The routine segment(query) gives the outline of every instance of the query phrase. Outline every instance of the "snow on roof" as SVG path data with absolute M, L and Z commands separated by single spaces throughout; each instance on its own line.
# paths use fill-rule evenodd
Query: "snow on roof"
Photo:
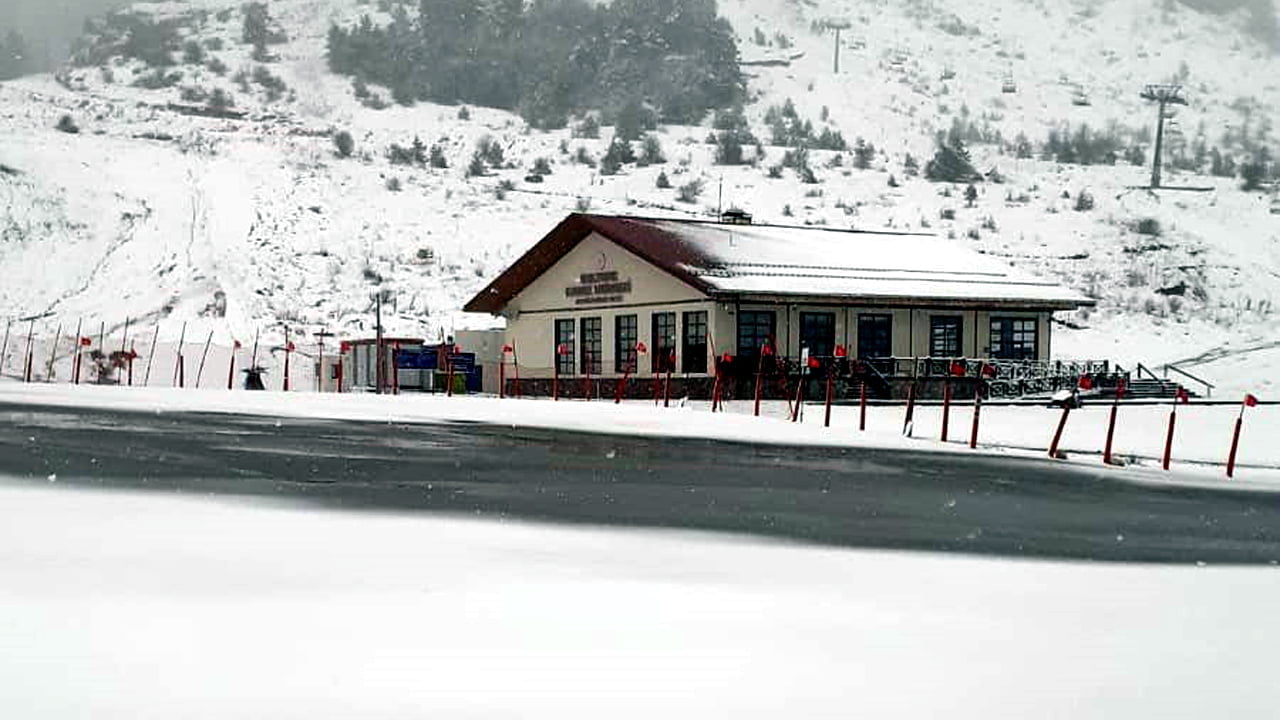
M 683 268 L 720 292 L 738 294 L 815 295 L 876 298 L 920 298 L 958 300 L 1027 301 L 1067 306 L 1092 305 L 1094 301 L 1055 283 L 1018 270 L 1001 261 L 931 235 L 845 231 L 821 228 L 726 224 L 663 220 L 643 221 L 691 246 L 702 262 L 683 262 Z
M 467 304 L 465 311 L 497 313 L 516 295 L 592 232 L 616 243 L 709 296 L 755 296 L 824 297 L 890 303 L 950 302 L 1069 309 L 1095 304 L 1092 299 L 951 242 L 930 235 L 632 217 L 572 214 Z

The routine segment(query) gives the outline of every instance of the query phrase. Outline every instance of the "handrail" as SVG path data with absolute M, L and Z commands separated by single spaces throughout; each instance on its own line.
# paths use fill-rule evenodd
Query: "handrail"
M 1167 380 L 1169 370 L 1172 370 L 1194 381 L 1203 385 L 1206 389 L 1206 397 L 1211 397 L 1215 386 L 1211 383 L 1193 375 L 1175 365 L 1168 364 L 1164 365 L 1165 376 Z
M 1135 374 L 1136 372 L 1136 379 L 1141 379 L 1144 372 L 1153 380 L 1160 380 L 1161 378 L 1143 364 L 1140 362 L 1136 364 Z

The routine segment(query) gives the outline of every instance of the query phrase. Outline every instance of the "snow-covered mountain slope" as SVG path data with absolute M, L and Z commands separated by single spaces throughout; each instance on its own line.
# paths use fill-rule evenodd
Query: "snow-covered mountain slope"
M 275 60 L 257 63 L 241 39 L 242 8 L 229 0 L 195 0 L 135 6 L 152 17 L 181 18 L 182 34 L 206 47 L 202 63 L 182 62 L 165 72 L 182 74 L 169 88 L 145 89 L 132 84 L 154 72 L 137 61 L 121 59 L 0 85 L 0 234 L 0 315 L 50 314 L 46 321 L 160 322 L 167 337 L 188 320 L 197 335 L 213 330 L 220 343 L 252 334 L 369 328 L 373 293 L 389 289 L 393 331 L 431 336 L 458 324 L 460 303 L 573 209 L 655 215 L 705 215 L 735 204 L 767 221 L 923 229 L 1047 275 L 1099 298 L 1098 310 L 1067 318 L 1054 334 L 1058 354 L 1154 363 L 1197 357 L 1188 367 L 1223 386 L 1266 390 L 1280 364 L 1274 303 L 1280 296 L 1280 221 L 1266 195 L 1239 191 L 1239 181 L 1166 172 L 1167 183 L 1213 187 L 1206 193 L 1134 191 L 1149 171 L 1129 164 L 1087 167 L 1014 157 L 983 143 L 971 147 L 978 168 L 999 170 L 1004 183 L 982 183 L 972 208 L 962 190 L 904 173 L 905 152 L 923 163 L 932 154 L 933 134 L 959 118 L 1011 140 L 1020 132 L 1038 144 L 1052 126 L 1087 124 L 1137 138 L 1156 114 L 1138 95 L 1144 83 L 1181 78 L 1191 104 L 1178 110 L 1172 143 L 1195 138 L 1229 151 L 1243 133 L 1264 146 L 1280 95 L 1280 60 L 1244 32 L 1240 17 L 1203 14 L 1174 3 L 1127 0 L 1055 3 L 994 1 L 727 0 L 720 7 L 739 35 L 752 101 L 745 110 L 756 135 L 768 143 L 767 109 L 791 98 L 801 117 L 875 144 L 869 169 L 854 169 L 850 153 L 812 152 L 818 184 L 802 184 L 791 171 L 768 177 L 785 150 L 769 146 L 759 166 L 715 166 L 708 126 L 659 128 L 666 163 L 606 176 L 572 158 L 581 147 L 598 159 L 609 140 L 576 138 L 569 130 L 537 132 L 506 111 L 431 105 L 374 109 L 356 99 L 349 79 L 328 73 L 323 45 L 329 24 L 387 14 L 352 0 L 273 0 L 268 8 L 289 41 L 269 48 Z M 385 154 L 392 142 L 408 146 L 415 137 L 443 149 L 449 168 L 394 166 Z M 480 177 L 466 177 L 475 145 L 487 135 L 504 149 L 504 162 Z M 194 112 L 216 88 L 233 96 L 232 112 L 213 117 Z M 840 73 L 832 72 L 834 35 L 816 24 L 843 19 L 852 25 L 841 34 Z M 331 134 L 345 129 L 356 141 L 352 158 L 338 158 Z M 524 179 L 536 158 L 548 158 L 553 172 L 537 185 Z M 695 202 L 680 202 L 676 189 L 698 179 L 705 185 Z M 65 114 L 79 127 L 76 135 L 54 129 Z M 1076 211 L 1082 190 L 1094 198 L 1093 209 Z M 656 188 L 659 173 L 667 174 L 674 189 Z

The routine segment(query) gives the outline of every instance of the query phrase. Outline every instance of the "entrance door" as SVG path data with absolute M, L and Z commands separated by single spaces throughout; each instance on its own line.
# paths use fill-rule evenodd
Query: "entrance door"
M 811 357 L 826 358 L 833 356 L 835 340 L 835 314 L 828 312 L 801 312 L 799 316 L 800 326 L 800 342 L 802 348 L 808 347 Z
M 857 341 L 857 357 L 861 359 L 884 358 L 892 357 L 892 316 L 887 314 L 860 314 L 858 318 Z

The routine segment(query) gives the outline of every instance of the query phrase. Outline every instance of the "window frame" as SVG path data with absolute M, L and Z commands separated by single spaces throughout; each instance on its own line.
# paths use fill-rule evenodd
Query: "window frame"
M 755 358 L 759 356 L 760 350 L 764 343 L 776 338 L 777 318 L 777 312 L 773 310 L 746 310 L 738 309 L 736 316 L 736 346 L 738 358 Z M 744 345 L 744 319 L 748 315 L 754 319 L 749 325 L 752 329 L 751 338 L 756 341 L 751 345 Z M 759 330 L 767 326 L 757 320 L 764 316 L 768 316 L 767 332 L 761 334 Z
M 869 359 L 893 357 L 893 315 L 889 313 L 857 313 L 857 349 L 856 354 L 858 359 Z M 879 325 L 882 321 L 884 326 L 884 341 L 883 346 L 888 354 L 873 354 L 869 352 L 869 336 L 872 335 L 870 325 L 875 324 Z M 880 335 L 878 328 L 874 335 Z
M 696 311 L 684 311 L 682 318 L 683 326 L 681 334 L 681 371 L 686 374 L 706 374 L 708 370 L 708 349 L 709 345 L 707 335 L 709 328 L 709 313 L 705 309 Z M 694 342 L 689 341 L 692 336 Z
M 558 319 L 554 321 L 553 335 L 554 339 L 552 351 L 557 372 L 562 375 L 575 375 L 576 339 L 576 321 L 570 317 L 566 319 Z M 562 344 L 568 345 L 569 352 L 565 355 L 559 354 L 559 346 Z M 567 327 L 567 339 L 564 331 Z
M 638 314 L 633 314 L 615 315 L 614 339 L 615 343 L 615 372 L 619 374 L 638 372 L 638 355 L 636 347 L 639 341 Z
M 798 320 L 800 345 L 802 349 L 808 346 L 810 357 L 833 357 L 836 343 L 836 313 L 820 311 L 801 311 Z M 823 346 L 817 346 L 811 342 L 811 328 L 807 327 L 807 321 L 822 318 L 829 326 L 829 336 L 822 338 Z
M 663 373 L 670 369 L 674 370 L 675 362 L 670 361 L 670 356 L 678 352 L 677 344 L 680 336 L 677 313 L 673 311 L 653 312 L 651 318 L 651 343 L 650 347 L 651 361 L 651 371 L 655 374 Z M 662 331 L 669 319 L 669 334 Z
M 1000 316 L 992 315 L 989 322 L 989 354 L 992 359 L 1009 360 L 1036 360 L 1039 356 L 1039 318 L 1019 316 Z M 1021 347 L 1023 352 L 1014 354 L 1004 347 L 1007 338 L 1011 347 Z M 1029 325 L 1030 345 L 1029 354 L 1025 353 L 1026 347 L 1025 336 Z M 997 325 L 1003 325 L 1009 323 L 1008 332 L 996 332 Z M 1023 339 L 1014 339 L 1021 335 Z M 1019 329 L 1017 325 L 1024 325 Z
M 601 316 L 579 318 L 579 349 L 581 374 L 598 376 L 602 374 L 603 362 L 602 354 L 603 342 L 603 325 Z M 588 328 L 589 323 L 593 328 Z
M 964 326 L 963 315 L 930 315 L 929 334 L 929 357 L 938 358 L 960 358 L 964 356 Z M 952 343 L 956 352 L 950 352 Z M 950 337 L 952 328 L 954 331 L 954 338 Z

